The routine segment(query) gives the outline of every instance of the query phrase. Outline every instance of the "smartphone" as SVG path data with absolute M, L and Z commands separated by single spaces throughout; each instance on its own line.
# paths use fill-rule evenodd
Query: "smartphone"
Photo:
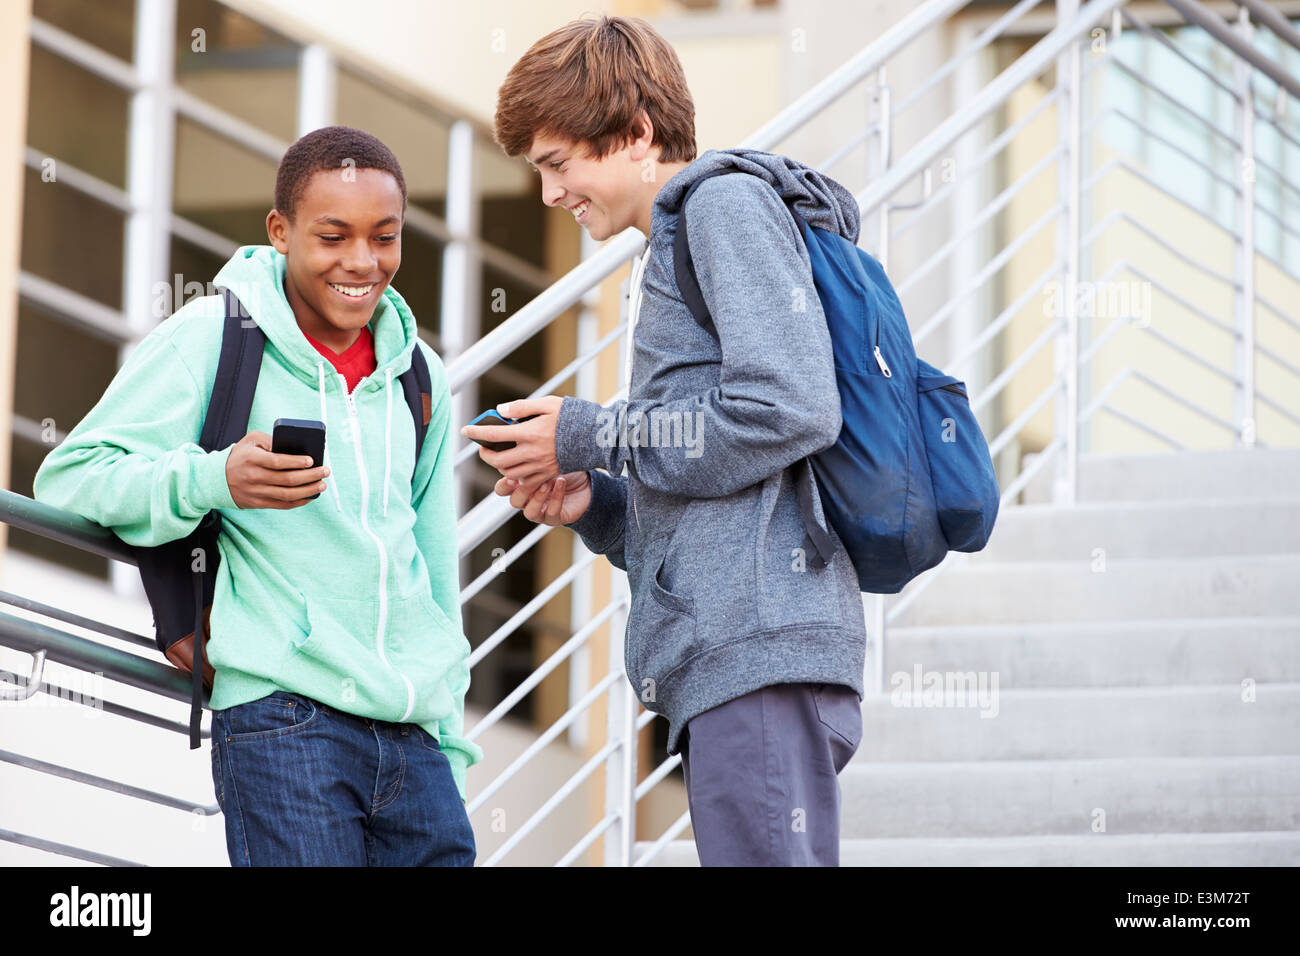
M 482 413 L 469 423 L 469 427 L 481 425 L 494 426 L 513 425 L 537 417 L 536 414 L 517 419 L 509 419 L 501 417 L 494 409 Z M 515 447 L 516 443 L 512 441 L 504 442 L 494 442 L 477 439 L 472 439 L 482 446 L 495 451 L 502 451 Z
M 320 467 L 324 459 L 325 437 L 325 426 L 322 421 L 282 418 L 275 421 L 273 431 L 272 452 L 278 454 L 303 455 L 312 457 L 312 468 Z M 307 500 L 311 500 L 321 496 L 318 491 Z

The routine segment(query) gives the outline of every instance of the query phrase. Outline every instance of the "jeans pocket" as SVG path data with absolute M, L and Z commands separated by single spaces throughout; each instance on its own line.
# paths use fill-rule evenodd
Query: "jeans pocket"
M 275 692 L 256 700 L 229 708 L 223 712 L 227 729 L 227 744 L 274 738 L 301 732 L 311 725 L 319 715 L 319 709 L 314 701 L 301 695 L 284 692 Z
M 861 742 L 862 732 L 862 720 L 861 701 L 855 691 L 846 685 L 832 684 L 814 684 L 813 689 L 813 698 L 820 722 L 838 735 L 855 751 Z
M 218 746 L 219 731 L 214 720 L 213 727 L 213 733 L 210 741 L 211 761 L 211 766 L 215 797 L 218 805 L 224 813 L 224 777 L 220 752 Z
M 441 749 L 438 740 L 418 725 L 414 725 L 415 729 L 415 735 L 420 744 L 426 749 L 436 752 L 441 753 Z

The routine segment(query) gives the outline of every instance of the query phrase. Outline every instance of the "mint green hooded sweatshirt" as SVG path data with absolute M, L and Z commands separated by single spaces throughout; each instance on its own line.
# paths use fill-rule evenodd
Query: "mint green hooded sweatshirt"
M 225 472 L 230 448 L 206 454 L 197 443 L 216 372 L 225 318 L 221 296 L 197 297 L 160 324 L 133 350 L 99 402 L 42 463 L 33 483 L 36 498 L 111 528 L 130 545 L 153 546 L 187 535 L 212 508 L 223 518 L 208 652 L 215 674 L 211 708 L 226 709 L 280 690 L 303 694 L 345 712 L 387 721 L 416 723 L 438 740 L 463 800 L 467 768 L 482 758 L 481 748 L 463 737 L 463 701 L 469 682 L 469 645 L 461 624 L 448 379 L 440 357 L 419 339 L 413 314 L 395 289 L 386 288 L 371 322 L 377 368 L 348 395 L 344 379 L 304 336 L 282 291 L 286 259 L 269 246 L 241 247 L 214 279 L 234 292 L 268 338 L 247 430 L 271 434 L 277 418 L 315 419 L 326 423 L 327 490 L 307 505 L 291 509 L 240 509 L 232 499 Z M 418 464 L 413 421 L 397 378 L 409 368 L 414 347 L 423 349 L 432 379 L 433 412 Z

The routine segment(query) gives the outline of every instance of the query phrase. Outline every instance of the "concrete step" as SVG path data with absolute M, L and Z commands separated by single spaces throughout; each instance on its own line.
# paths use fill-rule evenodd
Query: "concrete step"
M 1146 620 L 1166 618 L 1244 616 L 1300 616 L 1300 555 L 1244 555 L 1236 556 L 1178 558 L 1011 562 L 983 564 L 957 559 L 954 565 L 943 564 L 910 583 L 900 595 L 887 599 L 887 608 L 934 579 L 892 623 L 899 626 L 1003 624 L 1037 622 L 1081 622 Z
M 1248 677 L 1259 683 L 1300 681 L 1300 617 L 1224 617 L 1081 623 L 1032 623 L 963 626 L 892 627 L 886 632 L 886 673 L 910 672 L 919 664 L 924 670 L 959 672 L 997 672 L 1001 688 L 1096 687 L 1159 685 L 1236 684 Z
M 1081 455 L 1078 460 L 1078 501 L 1130 501 L 1228 497 L 1252 499 L 1294 496 L 1300 471 L 1300 449 L 1254 449 L 1247 450 L 1163 452 L 1146 454 L 1116 453 Z M 1025 504 L 1044 503 L 1050 500 L 1054 462 L 1046 465 L 1026 486 L 1022 499 Z M 1025 465 L 1032 463 L 1027 455 Z
M 841 866 L 1122 866 L 1126 867 L 1167 866 L 1189 867 L 1300 866 L 1300 831 L 1254 831 L 1233 833 L 1088 834 L 1084 835 L 977 838 L 948 838 L 846 839 L 841 842 Z M 672 841 L 648 866 L 700 866 L 693 840 Z M 635 852 L 637 859 L 648 852 L 653 843 L 637 842 Z
M 1271 831 L 1300 830 L 1300 756 L 1279 755 L 1230 757 L 1131 757 L 1088 760 L 1033 760 L 851 764 L 841 773 L 843 838 L 957 837 L 990 837 L 1044 835 L 1088 835 L 1094 826 L 1103 824 L 1108 834 Z
M 1073 507 L 1041 504 L 1009 507 L 1000 511 L 987 547 L 971 556 L 971 563 L 1065 559 L 1092 560 L 1100 548 L 1108 559 L 1287 553 L 1300 553 L 1300 497 L 1263 500 L 1222 498 L 1137 502 L 1083 502 Z
M 957 688 L 950 705 L 944 705 L 942 692 L 912 695 L 911 688 L 927 682 L 922 674 L 907 673 L 898 679 L 896 693 L 871 695 L 863 703 L 863 737 L 853 763 L 869 768 L 881 762 L 1052 760 L 1155 756 L 1170 757 L 1300 755 L 1300 684 L 1255 684 L 1253 702 L 1243 702 L 1243 688 L 1233 684 L 1217 686 L 1008 690 L 998 687 L 990 676 L 981 695 L 970 672 L 954 684 L 948 675 L 936 675 Z

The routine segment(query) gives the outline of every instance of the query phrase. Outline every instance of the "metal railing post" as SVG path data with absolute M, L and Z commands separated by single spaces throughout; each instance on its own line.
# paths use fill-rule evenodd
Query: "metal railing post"
M 474 169 L 474 129 L 468 121 L 458 120 L 449 129 L 446 222 L 451 238 L 443 250 L 443 282 L 440 307 L 440 334 L 443 362 L 450 363 L 479 337 L 481 278 L 480 264 L 475 245 L 479 222 L 479 197 Z M 452 422 L 467 422 L 478 413 L 478 383 L 475 379 L 452 394 Z M 464 470 L 455 483 L 456 513 L 463 514 L 473 497 L 473 468 Z
M 1234 389 L 1234 414 L 1237 447 L 1255 446 L 1256 430 L 1254 413 L 1255 397 L 1255 239 L 1254 235 L 1255 191 L 1255 161 L 1254 144 L 1255 110 L 1253 85 L 1254 67 L 1244 59 L 1237 56 L 1234 60 L 1235 111 L 1238 166 L 1237 173 L 1241 188 L 1236 204 L 1235 270 L 1234 321 L 1241 336 L 1234 341 L 1234 366 L 1240 381 Z M 1236 28 L 1244 41 L 1250 44 L 1253 31 L 1248 8 L 1241 6 Z
M 1056 80 L 1062 94 L 1057 106 L 1057 128 L 1061 159 L 1058 168 L 1058 189 L 1065 203 L 1065 214 L 1057 223 L 1057 253 L 1065 262 L 1064 287 L 1062 298 L 1065 322 L 1056 340 L 1054 359 L 1054 380 L 1065 379 L 1064 393 L 1054 404 L 1054 435 L 1064 438 L 1064 456 L 1058 459 L 1052 496 L 1054 503 L 1073 505 L 1077 500 L 1078 418 L 1078 366 L 1081 184 L 1080 148 L 1081 144 L 1081 68 L 1078 38 L 1073 38 L 1057 57 Z M 1079 0 L 1056 0 L 1058 25 L 1072 22 L 1079 10 Z

